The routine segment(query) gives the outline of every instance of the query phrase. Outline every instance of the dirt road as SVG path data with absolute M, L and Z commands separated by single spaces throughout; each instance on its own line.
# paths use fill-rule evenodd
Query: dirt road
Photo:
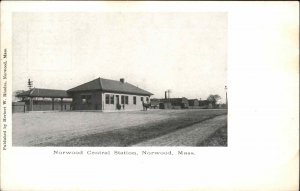
M 227 110 L 200 110 L 195 109 L 191 110 L 157 110 L 126 112 L 114 113 L 92 112 L 54 112 L 50 113 L 44 112 L 34 113 L 19 113 L 13 114 L 13 118 L 12 122 L 13 126 L 12 132 L 13 142 L 13 146 L 130 146 L 161 136 L 165 135 L 190 126 L 208 119 L 221 115 L 226 115 Z

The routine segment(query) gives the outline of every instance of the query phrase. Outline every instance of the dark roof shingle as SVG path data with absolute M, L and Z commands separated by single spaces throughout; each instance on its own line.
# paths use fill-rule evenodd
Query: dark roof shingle
M 125 82 L 124 83 L 120 81 L 105 79 L 101 78 L 97 78 L 97 79 L 91 81 L 78 86 L 71 89 L 67 90 L 67 92 L 74 92 L 83 91 L 98 90 L 107 92 L 126 93 L 130 94 L 149 95 L 153 95 L 153 94 L 147 91 L 137 87 L 129 83 Z

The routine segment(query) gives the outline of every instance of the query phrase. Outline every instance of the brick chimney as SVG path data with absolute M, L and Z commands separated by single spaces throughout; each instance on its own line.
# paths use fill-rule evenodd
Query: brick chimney
M 120 78 L 120 82 L 125 83 L 125 79 L 124 78 Z

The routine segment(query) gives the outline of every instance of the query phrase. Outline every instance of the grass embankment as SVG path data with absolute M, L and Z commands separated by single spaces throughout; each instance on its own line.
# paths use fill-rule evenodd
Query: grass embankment
M 227 126 L 224 126 L 218 130 L 213 134 L 202 142 L 198 143 L 197 146 L 227 146 L 227 139 L 228 135 Z
M 41 145 L 36 145 L 39 146 L 90 146 L 99 146 L 103 147 L 108 146 L 121 147 L 133 145 L 138 143 L 144 141 L 160 136 L 164 135 L 200 122 L 209 119 L 216 117 L 216 116 L 225 114 L 226 112 L 219 110 L 212 110 L 204 113 L 200 112 L 186 112 L 186 114 L 178 116 L 174 116 L 162 121 L 150 123 L 143 125 L 135 126 L 119 129 L 93 134 L 80 136 L 66 141 L 55 143 L 44 143 Z

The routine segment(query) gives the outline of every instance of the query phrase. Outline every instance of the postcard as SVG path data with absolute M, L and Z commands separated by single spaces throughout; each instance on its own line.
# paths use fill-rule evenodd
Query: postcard
M 164 2 L 74 1 L 36 2 L 4 1 L 1 6 L 1 190 L 221 190 L 297 190 L 299 175 L 299 107 L 299 65 L 299 17 L 298 2 Z

